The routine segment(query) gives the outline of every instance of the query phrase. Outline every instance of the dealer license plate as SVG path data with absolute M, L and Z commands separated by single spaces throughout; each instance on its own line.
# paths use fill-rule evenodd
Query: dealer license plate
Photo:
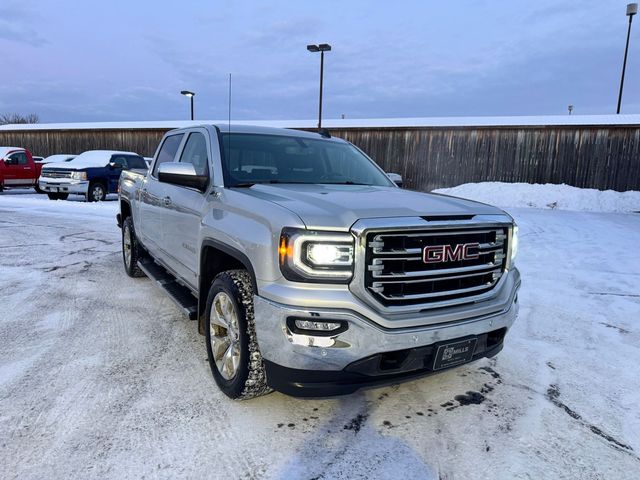
M 471 361 L 477 341 L 477 338 L 469 339 L 445 344 L 438 346 L 435 357 L 433 368 L 433 370 L 438 370 L 463 364 Z

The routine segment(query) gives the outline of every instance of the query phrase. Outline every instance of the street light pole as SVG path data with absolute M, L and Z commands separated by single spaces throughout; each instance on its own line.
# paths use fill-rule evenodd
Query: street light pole
M 308 51 L 314 53 L 319 51 L 321 55 L 320 68 L 320 78 L 319 101 L 318 128 L 319 130 L 321 129 L 322 115 L 323 93 L 323 79 L 324 57 L 324 51 L 331 51 L 331 46 L 328 44 L 320 44 L 318 45 L 308 45 L 307 48 Z
M 620 113 L 624 80 L 625 74 L 628 51 L 632 21 L 633 16 L 637 14 L 638 8 L 638 3 L 631 3 L 627 5 L 626 14 L 629 18 L 628 29 L 625 50 L 622 73 L 621 78 L 619 94 L 616 114 Z
M 195 93 L 190 91 L 184 90 L 180 92 L 181 94 L 190 98 L 190 102 L 191 120 L 194 120 L 194 99 Z

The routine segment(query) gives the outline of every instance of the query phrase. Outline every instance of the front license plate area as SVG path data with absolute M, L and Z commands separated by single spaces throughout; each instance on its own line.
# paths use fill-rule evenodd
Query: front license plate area
M 433 366 L 433 371 L 460 365 L 468 362 L 472 359 L 475 348 L 477 342 L 477 338 L 470 339 L 443 344 L 437 348 Z

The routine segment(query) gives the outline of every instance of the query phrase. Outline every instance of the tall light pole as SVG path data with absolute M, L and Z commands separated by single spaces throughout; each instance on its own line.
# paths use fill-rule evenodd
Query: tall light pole
M 625 50 L 622 73 L 621 78 L 619 94 L 617 108 L 617 114 L 620 113 L 624 80 L 629 44 L 630 35 L 632 20 L 633 16 L 637 14 L 638 8 L 638 3 L 631 3 L 627 5 L 626 14 L 629 18 L 628 29 Z
M 180 92 L 181 94 L 190 98 L 190 100 L 191 120 L 194 120 L 194 99 L 195 93 L 190 91 L 184 90 Z
M 321 53 L 320 70 L 320 81 L 319 104 L 319 112 L 318 129 L 321 129 L 322 113 L 323 87 L 323 75 L 324 53 L 326 51 L 331 51 L 331 45 L 324 43 L 326 44 L 312 45 L 307 45 L 307 50 L 312 53 L 319 52 Z

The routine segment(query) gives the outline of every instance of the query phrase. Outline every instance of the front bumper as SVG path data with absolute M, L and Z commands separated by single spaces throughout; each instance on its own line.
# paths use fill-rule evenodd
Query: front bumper
M 509 273 L 508 282 L 488 313 L 486 304 L 467 308 L 465 317 L 452 320 L 445 308 L 440 315 L 441 322 L 436 321 L 437 313 L 430 313 L 428 325 L 413 327 L 389 328 L 377 321 L 378 316 L 373 312 L 363 315 L 360 304 L 352 309 L 311 308 L 287 305 L 258 296 L 253 297 L 256 331 L 262 355 L 265 361 L 268 383 L 277 390 L 296 396 L 332 395 L 352 392 L 363 386 L 390 382 L 431 373 L 432 358 L 435 345 L 451 340 L 473 336 L 479 340 L 472 360 L 494 355 L 501 349 L 504 336 L 515 320 L 518 312 L 517 292 L 520 285 L 520 277 L 516 268 Z M 286 324 L 289 317 L 318 321 L 339 320 L 348 323 L 348 330 L 333 336 L 313 336 L 294 333 Z M 384 356 L 403 360 L 395 369 L 377 369 L 373 366 L 386 360 Z M 362 364 L 369 365 L 363 370 Z
M 45 192 L 79 194 L 86 195 L 88 191 L 89 182 L 87 181 L 67 179 L 44 179 L 41 177 L 38 182 L 39 188 Z

